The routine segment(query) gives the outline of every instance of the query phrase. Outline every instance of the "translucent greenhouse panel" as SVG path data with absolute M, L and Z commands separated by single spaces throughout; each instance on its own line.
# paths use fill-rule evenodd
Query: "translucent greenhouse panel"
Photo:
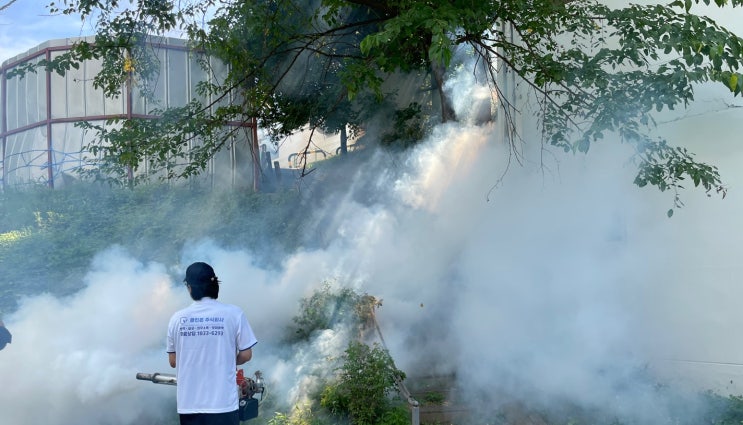
M 165 81 L 167 70 L 165 47 L 159 46 L 154 46 L 147 51 L 154 56 L 150 59 L 157 68 L 153 70 L 152 75 L 149 79 L 143 81 L 141 76 L 137 76 L 132 86 L 132 112 L 137 115 L 147 115 L 151 114 L 152 110 L 166 107 L 166 85 Z
M 206 81 L 207 75 L 206 71 L 203 69 L 201 61 L 205 60 L 205 56 L 202 54 L 190 52 L 188 59 L 190 73 L 189 76 L 189 99 L 197 99 L 202 102 L 206 101 L 206 97 L 200 96 L 197 92 L 197 86 L 199 82 Z
M 83 66 L 81 67 L 85 76 L 83 88 L 84 87 L 85 116 L 97 116 L 104 115 L 106 112 L 104 106 L 104 94 L 102 89 L 98 89 L 94 87 L 94 78 L 102 70 L 102 65 L 101 61 L 95 60 L 89 60 L 84 62 Z
M 212 71 L 211 79 L 218 84 L 223 84 L 227 76 L 228 72 L 228 68 L 225 64 L 218 60 L 211 58 L 210 63 Z M 226 96 L 218 102 L 211 106 L 213 110 L 220 106 L 227 106 L 231 100 L 229 96 Z
M 65 73 L 65 81 L 67 97 L 66 100 L 67 105 L 66 108 L 68 117 L 82 117 L 86 115 L 85 106 L 86 99 L 85 96 L 85 66 L 82 66 L 78 69 L 72 68 Z M 57 93 L 53 93 L 55 96 Z
M 7 184 L 18 185 L 39 182 L 48 182 L 48 158 L 47 141 L 40 127 L 31 129 L 7 137 L 6 150 Z
M 229 140 L 223 149 L 216 153 L 208 165 L 203 176 L 195 177 L 194 180 L 199 181 L 204 181 L 204 178 L 208 176 L 211 180 L 211 185 L 216 188 L 232 187 L 252 189 L 253 185 L 253 163 L 250 145 L 250 135 L 252 132 L 250 128 L 242 128 L 238 129 L 233 128 L 225 130 L 225 135 Z
M 13 79 L 7 80 L 6 87 L 6 104 L 7 106 L 5 118 L 6 120 L 7 130 L 12 130 L 18 128 L 18 109 L 17 105 L 19 101 L 18 94 L 18 89 L 17 82 Z
M 234 186 L 237 188 L 253 188 L 253 175 L 254 169 L 253 152 L 251 140 L 252 129 L 245 127 L 235 132 L 234 154 L 235 158 L 233 163 L 234 173 Z
M 146 113 L 150 114 L 153 109 L 161 109 L 167 107 L 167 80 L 170 76 L 168 74 L 167 49 L 163 47 L 156 47 L 153 49 L 156 56 L 156 61 L 160 66 L 156 73 L 156 77 L 152 83 L 151 81 L 151 88 L 153 95 L 153 100 L 148 101 Z
M 209 170 L 212 180 L 212 184 L 214 188 L 224 188 L 233 187 L 234 183 L 234 172 L 235 166 L 234 161 L 235 159 L 233 150 L 234 148 L 234 144 L 231 140 L 222 150 L 215 154 L 211 161 Z
M 26 74 L 21 81 L 25 81 L 25 90 L 22 94 L 26 102 L 26 113 L 24 125 L 32 124 L 46 120 L 46 74 L 41 72 Z
M 244 104 L 244 96 L 243 96 L 241 91 L 233 91 L 232 100 L 233 103 L 236 104 Z
M 73 123 L 56 123 L 52 125 L 52 138 L 53 154 L 55 173 L 74 173 L 76 169 L 82 165 L 82 151 L 85 143 L 84 136 L 84 130 L 78 127 Z
M 48 116 L 47 107 L 47 86 L 46 73 L 40 72 L 36 74 L 36 109 L 37 113 L 34 122 L 38 122 L 46 120 Z
M 50 77 L 51 99 L 51 118 L 54 119 L 64 118 L 68 117 L 67 104 L 67 78 L 54 72 Z M 61 53 L 52 52 L 52 59 Z
M 167 91 L 168 107 L 180 107 L 185 105 L 189 100 L 189 91 L 188 74 L 189 68 L 186 51 L 178 50 L 170 50 L 168 53 Z
M 26 102 L 26 78 L 20 78 L 14 82 L 16 95 L 15 102 L 12 103 L 15 105 L 16 125 L 16 129 L 28 124 L 26 111 L 29 106 Z
M 27 73 L 23 76 L 16 76 L 6 81 L 8 98 L 8 130 L 10 130 L 37 123 L 46 120 L 46 99 L 45 90 L 46 84 L 44 72 L 39 73 Z M 30 62 L 38 62 L 37 58 Z
M 111 97 L 104 97 L 104 110 L 106 115 L 122 115 L 126 113 L 126 109 L 125 106 L 126 102 L 126 98 L 125 94 L 123 94 L 117 98 Z M 126 93 L 123 90 L 122 93 Z
M 86 82 L 85 64 L 78 69 L 71 68 L 62 75 L 55 73 L 51 73 L 51 97 L 52 101 L 51 110 L 52 119 L 76 117 L 84 117 L 86 114 L 86 92 L 85 88 Z M 58 56 L 64 52 L 52 52 L 52 59 Z
M 131 106 L 133 114 L 137 114 L 142 115 L 146 113 L 146 104 L 145 97 L 140 88 L 135 85 L 132 89 L 132 104 Z
M 65 134 L 64 139 L 65 145 L 60 148 L 64 149 L 64 169 L 63 178 L 69 174 L 76 178 L 81 178 L 81 171 L 85 172 L 94 171 L 97 167 L 97 159 L 85 148 L 94 142 L 100 144 L 97 131 L 93 130 L 85 130 L 75 126 L 74 123 L 58 123 L 53 130 L 54 133 Z M 106 126 L 104 121 L 90 121 L 94 125 L 102 125 L 110 131 L 120 125 L 112 125 Z
M 2 132 L 2 127 L 1 125 L 4 120 L 7 119 L 7 109 L 6 105 L 7 101 L 6 92 L 2 90 L 0 85 L 0 132 Z M 5 78 L 4 74 L 0 73 L 0 78 Z M 1 157 L 0 160 L 1 162 Z M 1 173 L 0 176 L 1 178 Z

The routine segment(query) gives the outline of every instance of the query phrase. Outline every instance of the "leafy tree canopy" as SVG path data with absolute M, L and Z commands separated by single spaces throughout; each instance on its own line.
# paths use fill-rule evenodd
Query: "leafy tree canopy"
M 695 85 L 710 82 L 722 84 L 736 97 L 743 88 L 743 39 L 707 17 L 693 13 L 699 4 L 726 7 L 739 7 L 743 0 L 680 0 L 665 4 L 629 5 L 615 9 L 595 0 L 536 0 L 514 1 L 467 0 L 430 1 L 408 0 L 267 0 L 176 2 L 145 0 L 125 5 L 116 0 L 63 0 L 50 6 L 52 13 L 78 14 L 96 25 L 95 42 L 80 41 L 70 53 L 40 65 L 62 73 L 83 59 L 102 58 L 104 69 L 94 80 L 109 95 L 118 95 L 133 70 L 145 92 L 152 62 L 143 43 L 150 36 L 183 32 L 196 49 L 229 65 L 226 79 L 204 81 L 200 86 L 200 97 L 187 105 L 162 112 L 165 120 L 133 120 L 112 130 L 98 127 L 103 133 L 97 152 L 105 158 L 136 168 L 146 158 L 159 158 L 161 167 L 181 157 L 191 164 L 179 177 L 199 172 L 211 156 L 224 146 L 224 123 L 255 119 L 275 136 L 289 134 L 306 125 L 334 132 L 349 125 L 360 129 L 387 103 L 408 112 L 426 104 L 425 113 L 444 121 L 458 119 L 442 88 L 454 66 L 472 66 L 474 72 L 490 84 L 500 108 L 499 119 L 512 124 L 516 100 L 502 89 L 499 71 L 510 69 L 538 101 L 543 141 L 569 152 L 588 152 L 592 144 L 613 134 L 635 148 L 638 171 L 635 184 L 677 191 L 687 180 L 709 192 L 725 193 L 717 168 L 696 161 L 692 153 L 665 140 L 650 137 L 655 112 L 683 107 L 693 101 Z M 195 135 L 205 140 L 199 153 L 188 155 L 183 145 Z M 401 77 L 420 89 L 404 95 L 398 90 Z M 460 64 L 455 54 L 463 48 L 472 60 Z

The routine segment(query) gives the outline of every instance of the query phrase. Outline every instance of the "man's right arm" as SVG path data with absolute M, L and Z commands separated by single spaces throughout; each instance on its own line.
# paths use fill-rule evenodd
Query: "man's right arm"
M 249 323 L 248 322 L 244 312 L 240 311 L 237 333 L 235 342 L 237 347 L 249 347 L 238 351 L 236 358 L 236 364 L 241 365 L 251 360 L 252 358 L 252 347 L 258 342 Z
M 252 349 L 248 349 L 237 352 L 236 365 L 241 365 L 251 360 L 252 356 Z

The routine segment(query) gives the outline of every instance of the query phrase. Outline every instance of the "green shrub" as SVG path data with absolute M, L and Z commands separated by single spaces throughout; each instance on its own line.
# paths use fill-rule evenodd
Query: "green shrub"
M 424 403 L 431 405 L 442 405 L 446 399 L 445 395 L 439 392 L 427 392 L 423 398 Z
M 353 290 L 348 288 L 341 288 L 335 291 L 331 286 L 331 282 L 324 282 L 321 288 L 317 290 L 309 297 L 303 298 L 300 302 L 299 314 L 293 318 L 294 326 L 288 337 L 290 343 L 308 339 L 313 332 L 320 330 L 330 329 L 339 324 L 353 325 L 359 323 L 359 318 L 357 312 L 357 305 L 362 297 Z
M 343 415 L 348 413 L 350 408 L 350 402 L 349 395 L 341 389 L 338 383 L 327 385 L 322 392 L 320 401 L 320 405 L 331 413 L 337 415 Z
M 411 414 L 408 409 L 404 404 L 397 404 L 384 411 L 377 423 L 379 425 L 409 425 L 411 421 Z
M 376 344 L 372 347 L 353 340 L 345 351 L 344 362 L 339 369 L 338 381 L 336 385 L 324 391 L 321 406 L 336 413 L 342 413 L 345 408 L 354 425 L 372 425 L 380 423 L 383 417 L 392 423 L 398 416 L 388 412 L 390 408 L 389 393 L 395 389 L 397 380 L 404 379 L 404 373 L 396 368 L 387 350 L 383 349 Z
M 724 397 L 711 392 L 706 392 L 703 396 L 707 410 L 705 423 L 716 425 L 738 425 L 743 424 L 743 396 L 734 396 Z

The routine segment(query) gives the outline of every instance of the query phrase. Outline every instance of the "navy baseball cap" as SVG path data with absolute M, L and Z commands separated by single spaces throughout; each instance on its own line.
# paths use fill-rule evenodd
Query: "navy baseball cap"
M 202 262 L 196 262 L 187 267 L 185 281 L 188 285 L 198 285 L 200 284 L 205 285 L 211 283 L 220 283 L 213 269 L 209 264 Z

